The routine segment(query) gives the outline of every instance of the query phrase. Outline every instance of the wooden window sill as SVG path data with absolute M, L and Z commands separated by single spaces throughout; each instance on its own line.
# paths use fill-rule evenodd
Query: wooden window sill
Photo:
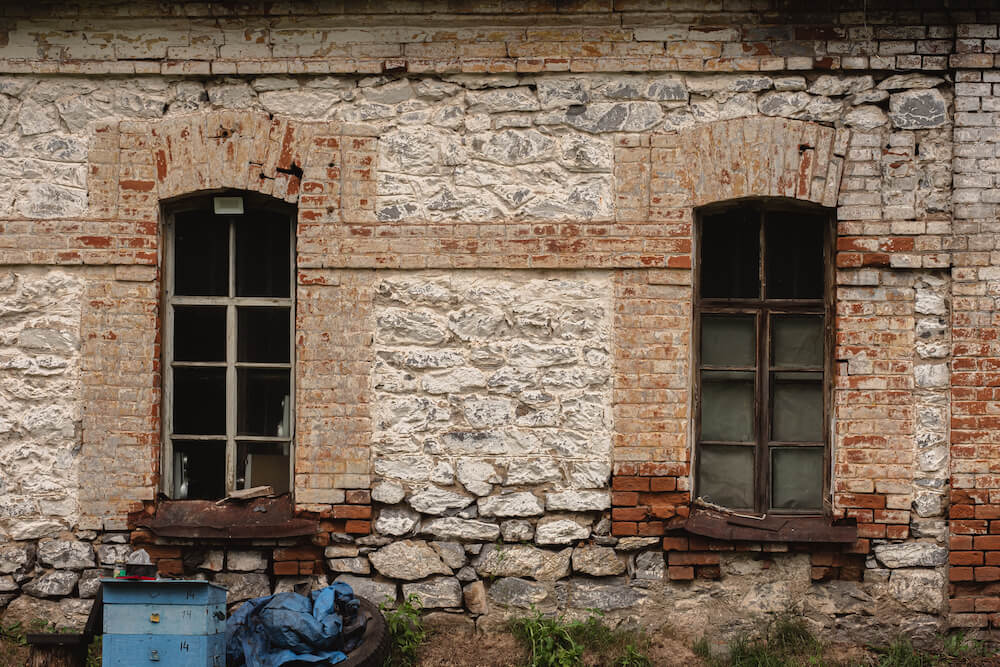
M 199 500 L 160 501 L 156 504 L 156 514 L 138 521 L 137 525 L 148 529 L 156 535 L 162 537 L 217 539 L 265 539 L 312 535 L 319 531 L 319 521 L 295 517 L 290 495 L 285 494 L 277 497 L 263 497 L 244 502 L 228 502 L 218 506 L 215 501 Z
M 829 517 L 821 516 L 785 515 L 765 515 L 760 518 L 703 507 L 693 506 L 683 528 L 689 532 L 697 535 L 723 540 L 757 542 L 838 543 L 853 543 L 857 541 L 857 526 L 853 523 L 834 523 Z

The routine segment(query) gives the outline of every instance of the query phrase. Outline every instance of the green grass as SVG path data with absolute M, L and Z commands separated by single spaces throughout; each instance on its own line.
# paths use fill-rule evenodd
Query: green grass
M 612 628 L 606 625 L 599 614 L 593 613 L 585 620 L 569 621 L 563 616 L 547 616 L 536 610 L 531 615 L 515 619 L 509 623 L 513 634 L 524 643 L 530 652 L 529 667 L 572 667 L 583 664 L 585 654 L 589 662 L 616 667 L 651 667 L 652 663 L 646 654 L 650 642 L 642 631 L 629 628 Z
M 728 657 L 717 657 L 712 654 L 710 644 L 705 636 L 692 646 L 693 653 L 712 667 L 796 667 L 804 665 L 823 665 L 822 656 L 823 646 L 811 633 L 803 620 L 789 615 L 781 615 L 772 620 L 765 628 L 758 632 L 739 636 L 730 643 Z
M 420 616 L 421 603 L 418 596 L 411 594 L 396 609 L 391 609 L 387 600 L 380 606 L 387 623 L 391 644 L 391 651 L 384 667 L 411 667 L 416 664 L 418 650 L 427 638 L 427 632 L 423 626 Z
M 932 652 L 919 649 L 913 646 L 909 639 L 902 637 L 898 638 L 887 647 L 876 650 L 879 655 L 875 663 L 876 667 L 943 667 L 949 665 L 961 665 L 969 661 L 997 655 L 997 652 L 983 641 L 969 638 L 961 631 L 941 638 L 940 651 Z

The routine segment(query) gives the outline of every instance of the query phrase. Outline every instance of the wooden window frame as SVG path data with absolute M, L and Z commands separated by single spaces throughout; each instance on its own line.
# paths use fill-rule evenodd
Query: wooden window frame
M 692 497 L 697 499 L 700 482 L 700 450 L 703 443 L 701 437 L 701 321 L 704 314 L 750 314 L 757 318 L 756 341 L 754 409 L 755 444 L 739 446 L 754 447 L 754 508 L 727 508 L 735 511 L 808 517 L 831 516 L 833 413 L 832 393 L 834 338 L 835 219 L 830 209 L 782 200 L 745 199 L 710 205 L 697 209 L 695 216 L 695 250 L 697 261 L 692 277 L 694 290 L 692 339 L 693 381 L 692 411 L 693 436 Z M 770 316 L 775 314 L 822 314 L 824 318 L 823 349 L 823 469 L 822 508 L 805 509 L 771 508 L 771 464 L 770 450 L 774 446 L 786 446 L 769 440 L 772 414 L 770 368 L 771 343 Z M 758 213 L 760 258 L 758 266 L 760 285 L 759 298 L 702 298 L 701 293 L 701 277 L 704 219 L 708 216 L 735 210 Z M 766 295 L 767 261 L 764 234 L 767 215 L 773 213 L 798 213 L 823 220 L 823 297 L 818 299 L 768 299 Z M 789 447 L 817 445 L 804 443 L 786 443 Z
M 161 301 L 163 305 L 162 330 L 163 351 L 161 367 L 163 371 L 161 488 L 171 498 L 174 492 L 173 465 L 173 440 L 179 440 L 225 440 L 225 491 L 227 495 L 237 490 L 238 442 L 272 442 L 289 445 L 288 487 L 291 494 L 294 490 L 295 434 L 295 392 L 296 250 L 296 212 L 293 206 L 248 191 L 219 191 L 163 203 L 163 260 Z M 214 198 L 219 196 L 243 198 L 244 214 L 218 214 L 218 218 L 228 219 L 228 292 L 226 296 L 181 296 L 174 293 L 175 263 L 175 222 L 177 214 L 194 211 L 212 212 Z M 236 247 L 235 230 L 239 219 L 256 211 L 266 211 L 287 217 L 289 224 L 289 297 L 236 297 Z M 200 367 L 226 368 L 226 433 L 224 437 L 175 434 L 173 430 L 173 367 Z M 287 369 L 289 374 L 289 432 L 286 437 L 237 435 L 237 368 Z M 226 306 L 226 362 L 174 362 L 174 306 L 209 306 Z M 289 363 L 237 362 L 237 306 L 289 308 Z

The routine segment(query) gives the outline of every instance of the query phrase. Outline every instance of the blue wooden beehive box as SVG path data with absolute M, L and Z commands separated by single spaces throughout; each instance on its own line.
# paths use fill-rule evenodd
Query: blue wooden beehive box
M 135 581 L 104 579 L 103 584 L 103 621 L 102 664 L 106 667 L 135 667 L 139 666 L 174 667 L 225 667 L 226 588 L 204 581 L 160 580 L 156 581 Z

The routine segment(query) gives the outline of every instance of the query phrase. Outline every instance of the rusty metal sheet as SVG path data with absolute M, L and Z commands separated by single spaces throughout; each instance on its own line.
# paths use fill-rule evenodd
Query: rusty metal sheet
M 158 536 L 171 537 L 233 539 L 258 539 L 313 535 L 319 531 L 319 521 L 295 517 L 290 496 L 284 495 L 274 498 L 258 498 L 245 502 L 229 502 L 218 505 L 213 501 L 159 501 L 154 515 L 137 521 L 137 526 L 146 527 Z
M 858 540 L 856 524 L 834 525 L 829 518 L 780 515 L 764 515 L 760 518 L 731 514 L 710 508 L 692 507 L 684 527 L 689 533 L 724 540 L 763 542 L 853 543 Z

